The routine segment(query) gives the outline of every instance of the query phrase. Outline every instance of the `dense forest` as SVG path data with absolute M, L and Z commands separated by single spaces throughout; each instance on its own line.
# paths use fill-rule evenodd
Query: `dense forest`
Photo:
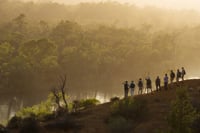
M 122 91 L 122 82 L 125 80 L 133 80 L 137 81 L 139 77 L 145 78 L 149 74 L 153 79 L 158 75 L 162 76 L 170 70 L 183 66 L 192 74 L 199 74 L 200 72 L 196 71 L 200 65 L 199 61 L 200 35 L 200 13 L 193 11 L 185 11 L 165 10 L 153 7 L 140 8 L 136 6 L 132 5 L 121 4 L 113 2 L 97 3 L 84 3 L 77 5 L 62 5 L 54 3 L 48 3 L 38 4 L 30 2 L 26 3 L 20 2 L 13 2 L 6 0 L 0 2 L 0 88 L 2 93 L 6 93 L 23 97 L 38 96 L 37 100 L 47 95 L 51 88 L 57 85 L 59 76 L 63 75 L 67 75 L 67 93 L 72 96 L 74 95 L 79 96 L 83 94 L 99 92 L 105 93 L 108 95 L 120 94 Z

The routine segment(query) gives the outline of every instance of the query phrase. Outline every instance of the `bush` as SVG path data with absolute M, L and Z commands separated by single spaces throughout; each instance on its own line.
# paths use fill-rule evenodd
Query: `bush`
M 66 132 L 70 130 L 74 130 L 78 131 L 81 127 L 74 119 L 74 118 L 69 115 L 65 115 L 67 116 L 64 116 L 59 119 L 57 119 L 53 121 L 46 124 L 45 125 L 44 127 L 48 130 L 51 131 L 55 130 L 56 132 L 59 128 L 59 130 L 62 130 Z
M 0 123 L 0 133 L 8 133 L 7 129 L 2 125 Z
M 86 108 L 97 105 L 99 103 L 101 103 L 96 99 L 87 99 L 85 100 L 81 100 L 80 102 L 80 106 Z
M 200 123 L 200 117 L 193 122 L 191 127 L 194 133 L 200 133 L 200 125 L 199 127 Z
M 29 117 L 33 115 L 37 116 L 38 119 L 44 119 L 42 118 L 46 116 L 45 115 L 53 114 L 52 113 L 52 108 L 51 108 L 47 105 L 45 104 L 47 103 L 42 102 L 41 104 L 35 105 L 31 107 L 27 107 L 23 108 L 18 112 L 17 111 L 17 116 L 22 117 L 22 118 Z
M 24 118 L 22 121 L 20 129 L 20 133 L 39 133 L 40 131 L 40 127 L 38 123 L 34 117 L 26 117 L 28 118 Z
M 198 118 L 199 118 L 199 115 L 195 109 L 192 105 L 189 99 L 188 95 L 186 91 L 186 89 L 183 89 L 179 88 L 177 92 L 177 96 L 176 100 L 172 102 L 171 110 L 167 119 L 170 127 L 170 132 L 173 133 L 191 133 L 192 131 L 191 126 L 194 121 Z
M 116 133 L 127 133 L 131 131 L 134 125 L 129 124 L 131 123 L 134 124 L 134 121 L 140 120 L 146 111 L 147 110 L 146 101 L 139 99 L 128 98 L 126 99 L 122 99 L 124 100 L 114 102 L 111 108 L 112 109 L 110 118 L 108 120 L 108 124 L 111 130 L 111 132 Z
M 111 117 L 108 122 L 109 122 L 109 126 L 111 130 L 112 133 L 127 133 L 131 131 L 132 127 L 129 121 L 127 121 L 124 117 L 118 116 L 116 117 Z
M 23 118 L 30 117 L 34 115 L 35 117 L 36 115 L 38 119 L 42 119 L 48 115 L 52 114 L 52 110 L 54 106 L 54 105 L 51 98 L 52 96 L 49 95 L 48 99 L 45 101 L 40 103 L 40 104 L 32 106 L 33 107 L 27 107 L 23 108 L 15 114 L 19 117 Z
M 7 128 L 12 129 L 14 129 L 19 128 L 22 120 L 20 117 L 15 116 L 13 117 L 8 121 Z
M 118 97 L 112 97 L 110 100 L 110 102 L 116 102 L 120 100 L 120 98 Z
M 73 106 L 72 104 L 74 112 L 78 111 L 78 110 L 86 108 L 97 105 L 99 103 L 101 103 L 96 99 L 85 99 L 87 100 L 82 100 L 78 101 L 80 100 L 74 100 L 73 102 Z
M 141 99 L 138 99 L 128 98 L 126 99 L 125 99 L 121 101 L 115 102 L 112 107 L 112 115 L 118 116 L 122 116 L 127 119 L 139 120 L 143 115 L 147 113 L 147 110 L 146 101 L 145 101 Z

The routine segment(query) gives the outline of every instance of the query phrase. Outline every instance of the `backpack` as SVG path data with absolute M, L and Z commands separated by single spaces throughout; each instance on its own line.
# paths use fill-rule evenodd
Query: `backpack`
M 138 85 L 139 87 L 143 87 L 143 85 L 142 81 L 139 81 Z
M 130 86 L 130 88 L 135 88 L 135 84 L 133 83 L 131 83 Z

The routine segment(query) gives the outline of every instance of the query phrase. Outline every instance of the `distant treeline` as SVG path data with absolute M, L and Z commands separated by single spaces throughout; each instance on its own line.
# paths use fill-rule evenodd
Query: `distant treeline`
M 16 2 L 12 4 L 6 0 L 0 2 L 0 12 L 1 16 L 0 31 L 0 86 L 1 91 L 23 94 L 25 91 L 31 94 L 35 93 L 39 95 L 48 95 L 42 91 L 46 91 L 58 84 L 59 75 L 67 74 L 67 92 L 79 94 L 83 92 L 103 92 L 112 94 L 122 92 L 122 81 L 132 79 L 137 80 L 136 77 L 144 77 L 148 75 L 155 76 L 158 74 L 165 73 L 170 69 L 176 68 L 181 66 L 185 66 L 187 70 L 198 68 L 200 64 L 199 60 L 200 24 L 195 26 L 174 28 L 162 28 L 159 30 L 146 21 L 140 21 L 134 17 L 130 18 L 131 22 L 137 21 L 141 23 L 147 23 L 139 26 L 125 27 L 120 27 L 113 25 L 100 24 L 82 25 L 82 21 L 93 19 L 95 15 L 93 11 L 99 9 L 111 11 L 106 13 L 101 17 L 96 16 L 96 20 L 104 20 L 112 22 L 115 11 L 120 11 L 125 12 L 129 9 L 136 9 L 130 12 L 140 16 L 145 15 L 144 20 L 150 17 L 154 21 L 152 25 L 157 25 L 162 24 L 156 18 L 162 17 L 158 11 L 161 9 L 155 9 L 155 17 L 147 15 L 146 9 L 140 9 L 114 3 L 84 4 L 74 7 L 79 7 L 78 9 L 62 5 L 54 4 L 44 4 L 38 5 L 31 3 L 25 3 Z M 78 23 L 74 21 L 63 20 L 53 24 L 51 20 L 56 19 L 56 17 L 64 19 L 64 16 L 60 17 L 61 12 L 68 14 L 79 19 Z M 78 11 L 87 10 L 88 14 L 87 18 L 82 14 L 73 14 Z M 126 17 L 126 13 L 122 14 L 122 20 Z M 5 17 L 12 17 L 15 13 L 17 15 L 10 19 Z M 176 20 L 166 20 L 165 23 L 170 22 Z M 145 14 L 137 14 L 138 10 Z M 110 20 L 105 16 L 110 14 Z M 112 10 L 112 5 L 116 10 Z M 6 18 L 4 23 L 2 18 Z M 183 24 L 188 23 L 184 20 Z M 20 9 L 18 12 L 14 11 Z M 178 21 L 176 24 L 179 25 Z
M 148 6 L 150 7 L 141 8 L 134 5 L 122 4 L 115 2 L 86 3 L 82 3 L 77 5 L 65 5 L 54 3 L 48 2 L 50 3 L 38 3 L 28 2 L 24 3 L 17 0 L 0 0 L 0 15 L 1 17 L 0 22 L 7 22 L 21 13 L 25 13 L 28 18 L 27 20 L 32 23 L 37 22 L 40 20 L 44 20 L 50 24 L 55 24 L 61 20 L 68 20 L 77 22 L 83 25 L 87 25 L 91 26 L 91 24 L 95 25 L 96 24 L 105 24 L 117 26 L 122 27 L 141 27 L 145 25 L 152 27 L 156 29 L 167 28 L 179 28 L 183 26 L 188 26 L 197 25 L 200 21 L 200 15 L 198 12 L 186 10 L 187 11 L 166 10 Z

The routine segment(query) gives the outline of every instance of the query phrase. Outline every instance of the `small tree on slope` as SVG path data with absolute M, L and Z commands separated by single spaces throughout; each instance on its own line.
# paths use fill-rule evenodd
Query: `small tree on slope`
M 189 99 L 189 97 L 187 93 L 186 89 L 178 88 L 177 92 L 177 96 L 176 100 L 172 102 L 171 110 L 168 117 L 168 123 L 170 127 L 170 133 L 192 133 L 192 131 L 191 126 L 194 121 L 199 117 L 199 115 L 196 110 L 192 105 Z

